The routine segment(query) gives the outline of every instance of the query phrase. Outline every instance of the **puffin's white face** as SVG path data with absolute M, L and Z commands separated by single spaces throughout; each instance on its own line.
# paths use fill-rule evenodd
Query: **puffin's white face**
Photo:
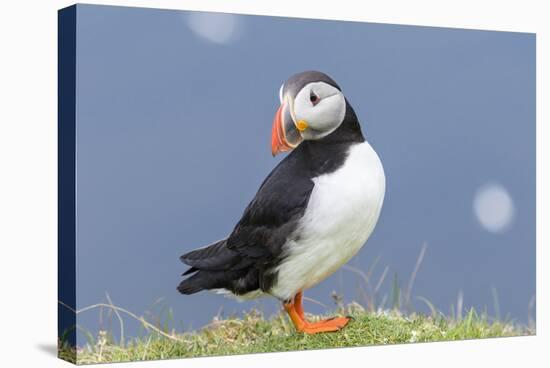
M 308 84 L 299 91 L 294 100 L 293 108 L 294 114 L 294 121 L 303 138 L 312 140 L 319 139 L 333 132 L 342 122 L 344 118 L 346 110 L 346 106 L 345 99 L 341 91 L 330 85 L 324 82 L 314 82 Z
M 274 119 L 272 134 L 272 155 L 295 148 L 303 140 L 315 140 L 323 138 L 337 129 L 343 121 L 346 113 L 346 102 L 343 93 L 337 88 L 330 84 L 323 81 L 314 81 L 307 83 L 297 91 L 291 86 L 285 86 L 290 82 L 288 81 L 280 87 L 279 96 L 281 105 Z

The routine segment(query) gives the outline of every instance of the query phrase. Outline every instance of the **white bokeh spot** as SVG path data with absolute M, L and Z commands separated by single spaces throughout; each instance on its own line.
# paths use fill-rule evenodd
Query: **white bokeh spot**
M 235 41 L 240 35 L 242 26 L 239 18 L 237 15 L 222 13 L 196 12 L 190 12 L 187 16 L 187 23 L 190 29 L 198 36 L 213 43 L 220 44 L 226 44 Z
M 474 213 L 481 226 L 486 230 L 493 233 L 500 233 L 509 229 L 513 222 L 515 215 L 515 208 L 514 203 L 508 191 L 501 185 L 497 183 L 488 183 L 478 188 L 474 197 L 473 204 Z

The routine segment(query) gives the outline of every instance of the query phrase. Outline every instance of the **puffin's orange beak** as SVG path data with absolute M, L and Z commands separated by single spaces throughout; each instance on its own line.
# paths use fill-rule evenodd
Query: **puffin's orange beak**
M 290 151 L 300 144 L 303 139 L 299 131 L 295 125 L 289 110 L 289 105 L 285 100 L 281 105 L 277 111 L 273 120 L 271 144 L 272 154 L 274 156 L 281 152 Z

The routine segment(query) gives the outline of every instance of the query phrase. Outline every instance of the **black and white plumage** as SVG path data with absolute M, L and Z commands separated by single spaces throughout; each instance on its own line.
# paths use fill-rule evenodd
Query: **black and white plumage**
M 244 298 L 269 294 L 288 304 L 300 292 L 317 284 L 354 256 L 367 240 L 376 225 L 382 205 L 385 191 L 385 177 L 381 163 L 376 153 L 364 139 L 357 116 L 334 80 L 322 73 L 310 71 L 292 76 L 280 89 L 281 106 L 274 120 L 272 142 L 273 155 L 285 150 L 292 150 L 273 170 L 261 185 L 257 193 L 228 237 L 208 246 L 194 250 L 181 256 L 182 261 L 191 267 L 183 275 L 188 277 L 179 284 L 178 289 L 182 294 L 191 294 L 202 290 L 217 289 Z

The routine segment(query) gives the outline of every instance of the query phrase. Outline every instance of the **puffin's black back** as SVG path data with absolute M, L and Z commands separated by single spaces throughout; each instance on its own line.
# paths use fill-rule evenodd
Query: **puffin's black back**
M 182 276 L 192 275 L 179 284 L 178 289 L 182 294 L 190 294 L 207 289 L 226 289 L 237 295 L 261 289 L 267 293 L 276 280 L 275 268 L 285 257 L 284 247 L 288 240 L 295 236 L 294 231 L 305 211 L 314 185 L 312 178 L 338 170 L 345 160 L 350 146 L 364 141 L 358 120 L 353 109 L 346 100 L 346 114 L 343 122 L 334 132 L 319 140 L 308 140 L 303 142 L 278 164 L 263 182 L 254 198 L 247 207 L 238 223 L 227 238 L 205 247 L 194 250 L 181 256 L 181 261 L 191 267 Z

